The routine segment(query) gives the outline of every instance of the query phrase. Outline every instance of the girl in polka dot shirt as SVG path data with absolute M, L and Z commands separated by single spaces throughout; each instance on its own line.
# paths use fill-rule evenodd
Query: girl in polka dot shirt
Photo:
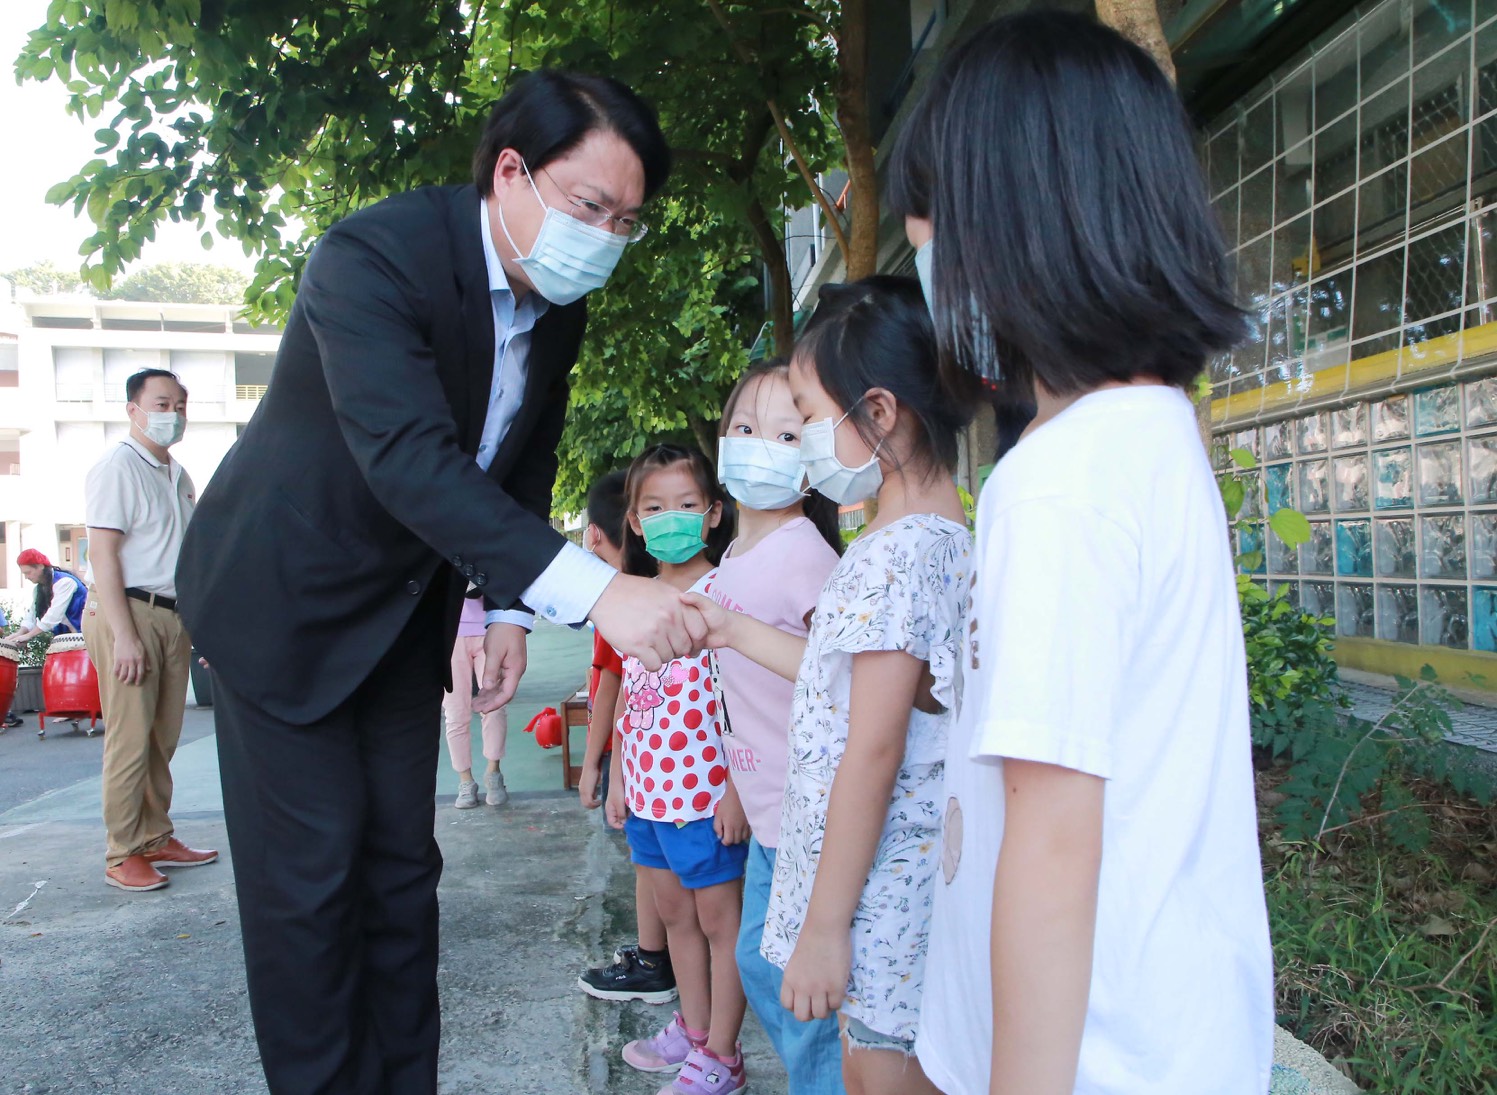
M 633 862 L 642 868 L 665 926 L 680 999 L 680 1011 L 654 1036 L 629 1043 L 623 1050 L 624 1061 L 643 1072 L 680 1072 L 660 1095 L 728 1095 L 747 1086 L 738 1039 L 746 1004 L 734 958 L 741 911 L 741 884 L 747 852 L 748 826 L 732 782 L 723 749 L 720 702 L 714 691 L 706 652 L 673 660 L 654 672 L 633 657 L 624 659 L 620 760 L 627 817 L 624 824 Z M 664 444 L 645 451 L 631 466 L 626 482 L 629 509 L 625 543 L 626 569 L 636 570 L 645 553 L 659 563 L 659 579 L 680 591 L 710 594 L 715 564 L 732 535 L 724 497 L 710 463 L 699 450 Z

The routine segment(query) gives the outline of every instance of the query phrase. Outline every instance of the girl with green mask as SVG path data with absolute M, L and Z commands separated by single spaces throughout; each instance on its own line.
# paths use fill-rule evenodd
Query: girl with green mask
M 624 659 L 619 753 L 627 815 L 623 825 L 634 864 L 642 869 L 664 925 L 679 996 L 679 1010 L 661 1031 L 626 1044 L 622 1058 L 635 1069 L 658 1074 L 680 1072 L 660 1093 L 730 1095 L 747 1085 L 738 1037 L 746 1006 L 734 956 L 741 914 L 740 890 L 748 851 L 748 824 L 730 777 L 723 742 L 723 707 L 714 689 L 709 655 L 704 650 L 649 671 L 635 658 Z M 635 459 L 625 482 L 629 508 L 625 539 L 626 569 L 637 571 L 642 553 L 659 562 L 659 580 L 681 592 L 710 595 L 717 562 L 731 537 L 725 497 L 710 462 L 699 450 L 659 444 Z

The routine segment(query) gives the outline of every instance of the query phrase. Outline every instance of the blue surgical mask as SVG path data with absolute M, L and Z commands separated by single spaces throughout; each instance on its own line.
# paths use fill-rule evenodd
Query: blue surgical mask
M 750 510 L 776 510 L 785 508 L 802 498 L 801 486 L 805 475 L 800 456 L 800 450 L 793 446 L 759 437 L 722 437 L 719 442 L 718 465 L 719 479 L 733 498 Z
M 526 178 L 537 200 L 547 212 L 529 255 L 521 256 L 504 220 L 502 205 L 499 209 L 500 228 L 518 257 L 514 260 L 539 294 L 553 304 L 566 305 L 607 283 L 627 243 L 627 238 L 603 228 L 586 225 L 571 215 L 549 206 L 540 194 L 526 166 Z
M 914 261 L 916 274 L 921 286 L 928 310 L 933 314 L 935 289 L 933 277 L 933 240 L 928 240 L 916 250 Z

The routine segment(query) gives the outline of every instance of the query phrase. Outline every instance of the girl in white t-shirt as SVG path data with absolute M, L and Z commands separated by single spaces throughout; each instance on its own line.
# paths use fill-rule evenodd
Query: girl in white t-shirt
M 627 1043 L 623 1060 L 641 1072 L 679 1073 L 660 1095 L 731 1095 L 747 1084 L 738 1038 L 746 1004 L 734 961 L 749 830 L 723 755 L 720 705 L 712 684 L 709 656 L 705 653 L 671 660 L 657 670 L 649 670 L 635 657 L 624 658 L 619 756 L 627 816 L 623 825 L 634 864 L 644 868 L 655 905 L 664 921 L 681 1009 L 656 1035 Z M 634 459 L 627 476 L 628 522 L 625 533 L 625 570 L 633 574 L 644 570 L 644 554 L 659 564 L 659 580 L 683 593 L 710 594 L 714 565 L 732 532 L 724 497 L 709 460 L 699 449 L 659 443 Z
M 789 367 L 790 387 L 802 418 L 801 455 L 810 485 L 845 506 L 877 496 L 877 514 L 835 568 L 817 601 L 806 640 L 695 597 L 709 626 L 709 645 L 732 648 L 796 683 L 790 734 L 789 768 L 762 953 L 784 970 L 780 1002 L 801 1021 L 838 1014 L 844 1039 L 843 1073 L 847 1089 L 868 1095 L 935 1092 L 915 1055 L 931 896 L 936 883 L 944 751 L 958 688 L 957 668 L 972 543 L 953 479 L 960 433 L 971 411 L 938 381 L 934 337 L 918 286 L 908 278 L 874 277 L 844 287 L 827 287 Z
M 1223 510 L 1188 395 L 1208 355 L 1227 349 L 1242 332 L 1223 249 L 1195 157 L 1191 128 L 1173 87 L 1144 52 L 1089 18 L 1033 11 L 994 22 L 947 56 L 891 164 L 892 206 L 905 215 L 953 386 L 978 379 L 1037 404 L 1038 416 L 988 480 L 980 502 L 963 702 L 948 754 L 944 836 L 918 1049 L 929 1075 L 947 1095 L 1199 1095 L 1260 1095 L 1268 1089 L 1274 1035 L 1271 958 L 1257 842 L 1242 631 Z
M 777 358 L 750 368 L 730 395 L 723 409 L 718 465 L 719 479 L 739 504 L 737 536 L 719 563 L 710 596 L 720 604 L 802 637 L 806 635 L 815 603 L 842 550 L 836 503 L 816 492 L 801 492 L 805 477 L 799 450 L 802 419 L 790 391 L 787 363 Z M 716 653 L 716 681 L 724 715 L 724 752 L 751 831 L 736 959 L 745 995 L 789 1073 L 796 1078 L 796 1095 L 839 1095 L 843 1094 L 840 1041 L 835 1018 L 800 1022 L 780 1005 L 781 970 L 760 953 L 772 887 L 786 785 L 793 683 L 727 648 Z

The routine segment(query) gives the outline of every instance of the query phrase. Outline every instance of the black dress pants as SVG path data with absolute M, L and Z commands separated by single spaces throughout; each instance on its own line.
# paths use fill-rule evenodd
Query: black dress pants
M 214 680 L 215 716 L 224 805 L 237 891 L 252 1013 L 264 1072 L 272 1095 L 429 1095 L 436 1091 L 439 1032 L 437 887 L 443 863 L 433 833 L 442 683 L 440 659 L 440 617 L 431 598 L 424 598 L 416 616 L 367 681 L 342 706 L 312 725 L 286 724 Z

